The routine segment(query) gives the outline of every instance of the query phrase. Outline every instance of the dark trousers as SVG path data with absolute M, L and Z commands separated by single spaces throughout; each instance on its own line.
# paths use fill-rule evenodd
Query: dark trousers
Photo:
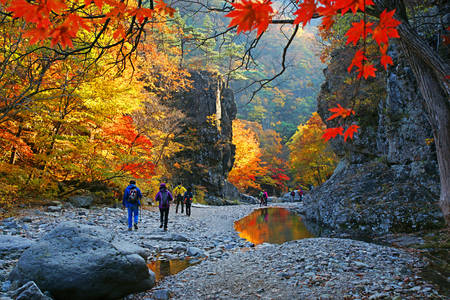
M 167 228 L 168 220 L 169 211 L 169 207 L 165 208 L 159 208 L 160 212 L 160 219 L 161 225 L 164 225 L 164 228 Z
M 180 202 L 181 204 L 181 213 L 185 212 L 184 211 L 184 203 L 182 198 L 181 197 L 179 200 L 177 196 L 176 205 L 176 213 L 178 213 L 178 209 Z
M 191 203 L 186 203 L 186 215 L 189 216 L 191 215 Z

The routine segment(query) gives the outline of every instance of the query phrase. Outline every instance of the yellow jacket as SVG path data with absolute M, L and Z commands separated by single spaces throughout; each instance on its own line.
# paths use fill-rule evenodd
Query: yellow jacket
M 174 196 L 175 198 L 178 194 L 179 195 L 183 196 L 184 194 L 187 190 L 181 185 L 179 185 L 175 187 L 173 191 Z

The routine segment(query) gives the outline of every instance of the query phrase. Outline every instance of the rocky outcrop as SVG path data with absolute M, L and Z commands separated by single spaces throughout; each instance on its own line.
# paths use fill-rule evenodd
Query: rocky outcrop
M 174 180 L 182 180 L 185 185 L 191 185 L 206 192 L 204 199 L 208 204 L 224 204 L 226 200 L 239 200 L 239 194 L 236 188 L 226 180 L 234 162 L 235 147 L 232 143 L 232 121 L 236 115 L 236 106 L 232 91 L 224 87 L 223 79 L 218 75 L 203 71 L 191 71 L 192 88 L 173 97 L 172 101 L 167 101 L 172 105 L 183 112 L 185 118 L 182 125 L 183 128 L 175 140 L 185 147 L 172 158 L 172 165 L 176 164 L 181 167 L 175 170 Z
M 65 222 L 61 224 L 24 252 L 9 277 L 10 280 L 19 284 L 24 284 L 33 280 L 41 290 L 50 292 L 51 296 L 56 299 L 116 299 L 134 292 L 144 291 L 153 287 L 155 283 L 155 276 L 148 268 L 143 257 L 146 253 L 145 249 L 124 241 L 115 240 L 113 233 L 100 227 Z
M 377 78 L 361 82 L 357 98 L 353 96 L 355 87 L 345 84 L 347 74 L 345 69 L 349 64 L 352 55 L 344 52 L 335 52 L 330 65 L 325 71 L 326 81 L 322 86 L 318 101 L 318 111 L 324 121 L 330 116 L 329 108 L 339 103 L 355 109 L 361 131 L 354 139 L 346 142 L 339 138 L 331 141 L 332 148 L 342 159 L 331 178 L 325 183 L 304 197 L 306 218 L 335 229 L 364 235 L 377 235 L 392 232 L 408 232 L 441 226 L 443 222 L 442 214 L 437 204 L 439 197 L 439 180 L 437 162 L 432 140 L 432 132 L 423 110 L 421 97 L 411 71 L 404 58 L 400 56 L 394 43 L 391 47 L 390 54 L 396 64 L 390 68 L 386 75 L 377 74 Z M 327 121 L 328 127 L 336 127 L 338 120 Z

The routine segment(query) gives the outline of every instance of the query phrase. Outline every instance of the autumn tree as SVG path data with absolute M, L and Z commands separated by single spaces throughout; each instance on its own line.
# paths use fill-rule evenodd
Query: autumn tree
M 236 147 L 235 161 L 232 169 L 228 175 L 228 180 L 242 192 L 246 192 L 252 189 L 259 189 L 260 187 L 255 178 L 263 176 L 267 173 L 267 168 L 261 166 L 261 152 L 259 140 L 255 132 L 247 126 L 246 121 L 240 120 L 233 120 L 233 143 Z
M 314 112 L 310 119 L 304 124 L 300 124 L 288 145 L 290 151 L 289 158 L 289 164 L 291 172 L 295 174 L 294 181 L 306 185 L 320 185 L 330 177 L 333 172 L 337 162 L 337 157 L 331 149 L 326 141 L 321 137 L 325 133 L 326 126 L 318 114 Z
M 261 164 L 267 171 L 264 175 L 256 178 L 256 182 L 264 189 L 273 194 L 281 194 L 287 190 L 287 182 L 291 179 L 287 174 L 288 166 L 282 143 L 282 139 L 278 133 L 275 130 L 269 129 L 264 130 L 262 126 L 257 122 L 245 121 L 246 127 L 254 132 L 258 138 L 261 150 Z

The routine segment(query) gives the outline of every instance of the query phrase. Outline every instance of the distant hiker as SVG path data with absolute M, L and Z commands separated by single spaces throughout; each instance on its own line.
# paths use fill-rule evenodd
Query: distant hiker
M 181 213 L 183 213 L 184 209 L 184 201 L 183 197 L 186 191 L 186 188 L 183 187 L 181 183 L 180 183 L 174 188 L 173 193 L 174 198 L 175 196 L 176 202 L 176 213 L 178 213 L 178 208 L 181 203 Z
M 164 230 L 167 230 L 168 218 L 169 213 L 170 203 L 173 199 L 173 198 L 172 194 L 168 191 L 165 183 L 161 183 L 160 186 L 160 190 L 155 197 L 155 201 L 159 201 L 160 219 L 160 227 L 161 229 L 164 225 Z
M 191 215 L 191 206 L 193 199 L 192 188 L 190 187 L 189 186 L 187 190 L 184 194 L 184 202 L 186 206 L 186 215 L 189 216 Z
M 297 191 L 297 192 L 299 196 L 299 200 L 302 201 L 303 196 L 303 192 L 300 186 Z
M 292 190 L 290 194 L 292 198 L 292 202 L 296 201 L 295 200 L 295 190 L 293 190 L 293 192 Z
M 263 198 L 264 194 L 262 190 L 259 194 L 260 206 L 260 208 L 263 204 Z
M 267 204 L 268 195 L 266 191 L 261 191 L 260 196 L 260 206 L 268 205 Z
M 142 194 L 140 190 L 136 185 L 136 182 L 133 180 L 131 180 L 126 188 L 124 192 L 123 201 L 123 206 L 127 208 L 128 212 L 128 230 L 131 231 L 133 223 L 133 215 L 134 217 L 134 227 L 136 231 L 139 227 L 137 226 L 138 222 L 139 208 L 141 204 L 140 200 L 142 199 Z

